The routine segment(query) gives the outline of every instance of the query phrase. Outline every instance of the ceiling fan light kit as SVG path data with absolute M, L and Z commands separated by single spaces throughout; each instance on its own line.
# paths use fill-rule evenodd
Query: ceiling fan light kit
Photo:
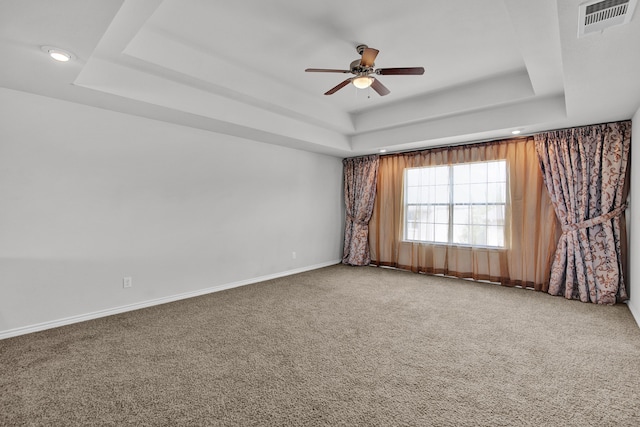
M 373 82 L 373 78 L 368 76 L 360 76 L 352 79 L 352 83 L 356 88 L 361 89 L 365 89 L 371 86 L 372 82 Z
M 374 69 L 374 62 L 379 52 L 377 49 L 370 48 L 365 44 L 356 46 L 357 53 L 362 57 L 353 61 L 350 65 L 350 70 L 306 68 L 306 72 L 350 73 L 356 76 L 347 79 L 325 93 L 325 95 L 330 95 L 336 92 L 340 89 L 351 83 L 357 88 L 361 89 L 365 89 L 369 87 L 373 88 L 380 96 L 384 96 L 390 93 L 389 89 L 385 86 L 377 79 L 371 76 L 372 74 L 379 75 L 420 75 L 424 74 L 424 67 L 388 68 Z

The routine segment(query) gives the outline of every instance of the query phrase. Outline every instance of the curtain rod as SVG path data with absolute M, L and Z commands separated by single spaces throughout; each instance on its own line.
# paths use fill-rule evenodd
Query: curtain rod
M 508 137 L 497 139 L 478 140 L 469 142 L 463 142 L 446 145 L 437 145 L 419 149 L 415 149 L 403 151 L 399 151 L 388 153 L 380 153 L 379 156 L 394 156 L 414 153 L 418 153 L 426 151 L 436 151 L 445 150 L 450 148 L 471 147 L 482 145 L 489 145 L 494 143 L 498 144 L 503 142 L 515 140 L 524 140 L 534 135 L 520 135 L 512 137 Z
M 527 134 L 502 138 L 478 140 L 467 142 L 461 142 L 448 145 L 439 145 L 417 149 L 403 150 L 387 153 L 377 153 L 380 157 L 395 156 L 434 150 L 440 150 L 450 148 L 465 146 L 472 147 L 476 145 L 480 145 L 490 143 L 500 143 L 512 140 L 522 140 L 533 136 L 537 134 L 541 134 L 545 133 L 563 131 L 588 127 L 619 123 L 631 122 L 631 119 L 617 121 L 597 123 L 598 124 L 585 125 L 562 128 L 554 129 Z M 345 158 L 356 158 L 369 156 L 373 154 L 348 157 Z

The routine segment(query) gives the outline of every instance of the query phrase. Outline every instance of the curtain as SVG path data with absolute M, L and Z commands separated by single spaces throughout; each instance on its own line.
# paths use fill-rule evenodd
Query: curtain
M 376 188 L 379 159 L 379 155 L 374 155 L 356 158 L 348 158 L 343 160 L 344 170 L 344 194 L 346 209 L 345 240 L 342 263 L 360 266 L 370 264 L 370 252 L 368 240 L 369 224 L 376 195 Z
M 429 150 L 381 157 L 378 175 L 377 194 L 370 224 L 369 240 L 372 253 L 373 264 L 400 268 L 422 273 L 443 274 L 457 277 L 498 282 L 504 285 L 528 287 L 544 291 L 548 290 L 549 274 L 552 257 L 559 234 L 556 216 L 544 185 L 537 159 L 534 140 L 530 137 L 511 140 Z M 508 171 L 508 194 L 506 218 L 506 247 L 497 249 L 403 241 L 403 177 L 405 168 L 497 160 L 506 160 Z
M 628 299 L 625 286 L 623 261 L 626 253 L 626 236 L 624 212 L 626 208 L 627 190 L 625 185 L 629 159 L 631 122 L 627 121 L 543 133 L 535 136 L 537 152 L 545 183 L 558 217 L 562 225 L 562 232 L 552 265 L 549 293 L 587 302 L 610 304 Z

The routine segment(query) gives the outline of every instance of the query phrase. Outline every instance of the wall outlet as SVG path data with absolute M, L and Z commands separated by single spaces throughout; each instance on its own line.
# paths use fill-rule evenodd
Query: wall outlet
M 132 286 L 132 277 L 128 276 L 123 278 L 123 288 L 131 288 Z
M 292 259 L 296 259 L 297 255 L 295 251 L 293 252 L 292 253 Z

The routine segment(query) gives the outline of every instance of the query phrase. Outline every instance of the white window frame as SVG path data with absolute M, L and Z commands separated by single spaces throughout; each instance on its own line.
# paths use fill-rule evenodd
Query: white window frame
M 510 200 L 509 193 L 509 178 L 508 165 L 506 160 L 498 160 L 464 163 L 449 165 L 430 166 L 410 168 L 405 168 L 403 179 L 403 226 L 402 233 L 403 241 L 407 242 L 449 246 L 475 247 L 479 248 L 498 249 L 505 249 L 507 246 L 507 228 L 510 221 L 507 217 Z M 453 183 L 454 167 L 458 165 L 468 165 L 476 163 L 492 163 L 494 162 L 500 162 L 504 163 L 504 181 L 486 181 L 487 185 L 494 183 L 504 184 L 504 191 L 503 202 L 493 202 L 473 203 L 470 201 L 467 203 L 454 202 L 454 187 Z M 454 206 L 462 206 L 503 206 L 503 223 L 497 227 L 502 227 L 503 236 L 502 240 L 503 246 L 493 245 L 481 245 L 469 243 L 454 243 L 454 225 L 466 225 L 472 228 L 473 224 L 454 224 Z M 448 179 L 449 194 L 447 203 L 408 203 L 408 180 L 407 175 L 409 170 L 432 168 L 437 167 L 448 167 L 449 178 Z M 407 213 L 410 206 L 430 206 L 434 207 L 441 206 L 448 206 L 448 230 L 447 241 L 435 240 L 435 231 L 433 236 L 434 240 L 419 240 L 408 238 L 408 224 L 415 221 L 408 221 Z M 485 222 L 484 227 L 496 226 Z M 445 223 L 435 223 L 435 212 L 433 225 Z M 435 184 L 427 184 L 430 186 L 435 186 Z

